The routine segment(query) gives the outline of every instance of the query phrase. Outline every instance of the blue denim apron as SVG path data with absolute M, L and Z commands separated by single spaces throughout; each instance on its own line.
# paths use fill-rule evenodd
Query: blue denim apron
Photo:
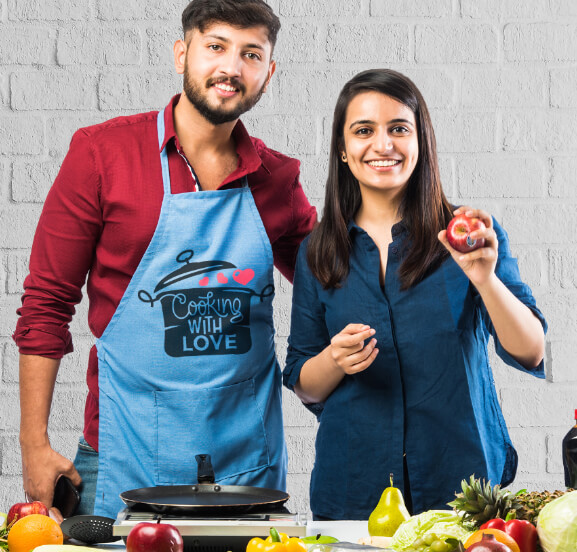
M 196 454 L 211 454 L 217 482 L 285 490 L 287 460 L 281 409 L 281 373 L 274 352 L 272 302 L 274 293 L 272 249 L 245 177 L 242 188 L 172 194 L 166 149 L 160 152 L 164 197 L 156 231 L 110 323 L 97 343 L 100 399 L 99 461 L 95 514 L 115 517 L 123 505 L 118 494 L 132 488 L 197 483 Z M 161 145 L 164 138 L 163 112 L 158 113 L 158 140 Z

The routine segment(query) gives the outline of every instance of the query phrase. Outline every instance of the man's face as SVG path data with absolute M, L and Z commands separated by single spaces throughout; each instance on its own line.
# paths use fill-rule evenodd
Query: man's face
M 175 49 L 177 71 L 182 72 L 184 77 L 184 93 L 188 99 L 204 118 L 214 125 L 234 121 L 257 103 L 265 90 L 275 69 L 275 64 L 271 59 L 271 48 L 266 27 L 261 26 L 241 29 L 222 23 L 216 23 L 206 28 L 204 32 L 194 29 L 187 34 L 187 45 L 180 41 L 183 48 L 180 52 L 181 68 L 178 64 L 177 42 Z

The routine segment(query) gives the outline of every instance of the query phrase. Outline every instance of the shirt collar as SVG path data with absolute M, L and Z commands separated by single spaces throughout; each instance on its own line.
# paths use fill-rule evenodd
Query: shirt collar
M 407 232 L 406 226 L 402 220 L 392 225 L 391 232 L 393 240 L 399 236 Z M 366 231 L 357 225 L 353 218 L 348 222 L 347 229 L 351 236 L 357 233 L 363 233 Z
M 237 172 L 241 171 L 245 174 L 249 174 L 255 172 L 262 166 L 270 174 L 269 169 L 265 166 L 263 161 L 256 149 L 252 139 L 242 122 L 238 120 L 232 132 L 234 138 L 236 143 L 236 149 L 239 159 Z M 180 145 L 174 126 L 173 111 L 180 98 L 180 94 L 176 94 L 170 101 L 164 111 L 165 135 L 161 146 L 160 151 L 164 148 L 169 141 L 174 140 L 176 147 L 180 150 Z

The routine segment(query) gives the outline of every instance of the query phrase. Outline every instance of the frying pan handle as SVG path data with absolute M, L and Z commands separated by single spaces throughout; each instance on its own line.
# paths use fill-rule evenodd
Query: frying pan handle
M 198 472 L 197 476 L 198 480 L 198 483 L 206 483 L 213 484 L 215 481 L 215 477 L 214 470 L 211 463 L 211 458 L 209 454 L 200 454 L 195 456 L 195 458 L 198 464 Z

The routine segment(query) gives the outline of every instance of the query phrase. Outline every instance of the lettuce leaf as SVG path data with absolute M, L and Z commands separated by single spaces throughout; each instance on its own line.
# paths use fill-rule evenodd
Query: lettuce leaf
M 429 533 L 434 533 L 443 539 L 450 538 L 455 538 L 463 542 L 475 531 L 463 525 L 461 517 L 453 511 L 439 510 L 430 510 L 418 515 L 413 516 L 401 524 L 393 536 L 390 547 L 398 551 L 402 551 L 410 547 L 417 538 Z

